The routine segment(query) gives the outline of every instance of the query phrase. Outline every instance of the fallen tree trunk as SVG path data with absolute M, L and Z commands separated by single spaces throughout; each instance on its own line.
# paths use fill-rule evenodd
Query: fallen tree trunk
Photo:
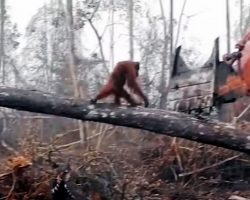
M 90 121 L 106 123 L 116 125 L 142 129 L 170 136 L 184 138 L 190 140 L 213 145 L 230 149 L 246 153 L 250 153 L 250 134 L 232 127 L 227 124 L 211 121 L 207 121 L 199 120 L 183 113 L 163 111 L 165 110 L 144 108 L 138 107 L 139 108 L 118 107 L 111 104 L 102 104 L 90 105 L 88 102 L 80 100 L 75 100 L 68 98 L 55 96 L 51 94 L 42 93 L 37 91 L 0 87 L 0 106 L 21 110 L 40 113 L 49 114 L 71 118 Z

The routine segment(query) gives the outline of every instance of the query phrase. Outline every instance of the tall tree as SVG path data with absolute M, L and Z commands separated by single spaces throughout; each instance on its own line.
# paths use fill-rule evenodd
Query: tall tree
M 45 29 L 44 33 L 43 38 L 44 36 L 44 46 L 43 50 L 44 60 L 44 66 L 43 64 L 44 70 L 44 75 L 46 84 L 46 88 L 47 88 L 49 92 L 51 90 L 49 81 L 50 73 L 51 72 L 49 68 L 48 59 L 48 30 L 47 26 L 48 22 L 47 24 L 48 18 L 47 20 L 48 16 L 48 11 L 46 3 L 44 6 L 44 31 Z
M 239 19 L 237 23 L 237 27 L 231 30 L 235 31 L 234 32 L 234 36 L 236 40 L 239 40 L 249 28 L 250 26 L 250 11 L 249 13 L 250 6 L 249 1 L 239 0 L 237 6 L 239 6 Z
M 128 8 L 129 18 L 129 54 L 130 60 L 133 60 L 134 58 L 134 35 L 133 31 L 134 25 L 134 15 L 133 17 L 134 11 L 134 4 L 133 0 L 129 0 Z
M 226 0 L 226 21 L 227 37 L 227 52 L 230 53 L 231 49 L 231 35 L 230 20 L 230 9 L 229 0 Z
M 168 42 L 167 27 L 167 21 L 165 16 L 164 9 L 163 5 L 162 0 L 159 0 L 160 7 L 161 11 L 161 18 L 163 22 L 163 42 L 162 57 L 162 62 L 161 79 L 161 87 L 160 85 L 161 90 L 161 94 L 159 107 L 162 109 L 165 109 L 166 105 L 166 99 L 167 95 L 166 90 L 166 73 L 167 55 L 167 46 Z M 172 41 L 169 42 L 172 44 Z M 170 47 L 171 48 L 172 48 L 171 44 Z M 171 49 L 170 52 L 171 54 Z
M 110 0 L 110 67 L 111 69 L 114 65 L 114 36 L 115 38 L 114 33 L 114 13 L 115 9 L 114 0 Z
M 241 37 L 243 34 L 243 2 L 244 4 L 243 0 L 240 0 L 240 31 Z
M 27 80 L 29 84 L 33 84 L 35 87 L 40 89 L 42 88 L 48 90 L 52 90 L 53 86 L 51 82 L 49 82 L 49 78 L 51 71 L 49 64 L 49 54 L 48 56 L 49 48 L 49 32 L 51 25 L 49 22 L 49 15 L 53 10 L 45 4 L 39 9 L 38 13 L 33 16 L 29 23 L 27 27 L 25 36 L 26 42 L 22 52 L 22 64 L 24 68 L 24 73 L 27 74 Z
M 9 15 L 8 14 L 6 8 L 6 1 L 4 0 L 0 2 L 0 7 L 1 5 L 0 12 L 1 10 L 0 21 L 1 19 L 0 26 L 0 70 L 1 84 L 5 84 L 7 81 L 9 86 L 15 84 L 15 81 L 20 80 L 20 74 L 17 65 L 18 56 L 17 55 L 17 51 L 16 51 L 19 44 L 18 40 L 19 40 L 20 35 L 17 29 L 17 25 L 12 22 Z
M 5 69 L 4 62 L 5 64 L 4 57 L 5 54 L 4 49 L 4 38 L 5 34 L 4 32 L 5 16 L 5 0 L 1 0 L 0 3 L 1 1 L 1 18 L 0 35 L 0 43 L 1 41 L 0 48 L 0 69 L 2 69 L 2 82 L 4 85 L 5 81 Z
M 161 94 L 162 88 L 161 90 L 162 80 L 162 73 L 163 49 L 164 40 L 162 36 L 162 30 L 158 27 L 162 27 L 162 18 L 159 16 L 155 16 L 150 12 L 150 8 L 146 13 L 147 25 L 139 29 L 137 40 L 140 51 L 141 57 L 140 62 L 143 64 L 141 80 L 144 86 L 143 90 L 147 93 L 151 103 L 150 104 L 154 107 L 159 107 Z M 158 68 L 154 66 L 162 66 Z M 140 23 L 139 21 L 138 19 L 138 23 Z
M 173 48 L 173 28 L 174 30 L 173 23 L 173 0 L 170 0 L 170 21 L 169 25 L 170 39 L 170 54 L 169 52 L 170 60 L 170 67 L 172 64 Z
M 74 41 L 74 28 L 73 13 L 73 9 L 72 0 L 67 0 L 67 16 L 68 26 L 69 42 L 68 40 L 69 45 L 68 58 L 68 62 L 70 70 L 72 81 L 74 89 L 74 94 L 75 98 L 79 98 L 80 96 L 80 94 L 78 86 L 78 78 L 76 72 L 75 52 Z M 87 140 L 87 137 L 85 133 L 84 135 L 84 125 L 82 121 L 78 120 L 78 124 L 80 135 L 80 139 L 81 143 L 82 143 Z
M 177 48 L 178 43 L 181 30 L 182 22 L 183 17 L 185 8 L 187 3 L 187 0 L 184 0 L 182 7 L 181 12 L 179 16 L 178 23 L 178 25 L 176 33 L 175 42 L 173 48 Z M 170 20 L 172 21 L 170 27 L 174 27 L 173 26 L 173 7 L 174 6 L 170 6 L 172 11 L 171 12 L 172 14 L 170 16 Z M 172 29 L 171 33 L 172 31 L 173 33 L 173 28 L 171 28 Z M 172 52 L 173 54 L 173 49 Z M 172 4 L 173 5 L 173 1 Z M 173 41 L 173 38 L 172 39 Z
M 74 31 L 73 26 L 74 28 L 73 15 L 73 11 L 72 0 L 67 0 L 67 16 L 68 34 L 69 38 L 68 42 L 69 46 L 68 55 L 68 63 L 70 70 L 72 82 L 74 90 L 74 93 L 75 97 L 79 97 L 79 93 L 77 85 L 77 78 L 78 80 L 76 73 L 75 59 L 74 48 Z
M 19 43 L 20 33 L 18 32 L 17 25 L 12 23 L 9 16 L 6 13 L 5 20 L 5 32 L 4 47 L 5 51 L 4 54 L 5 75 L 4 80 L 5 78 L 5 83 L 8 83 L 8 86 L 13 85 L 21 87 L 23 84 L 23 86 L 27 86 L 27 84 L 24 78 L 22 77 L 18 60 L 19 56 L 18 47 L 19 47 Z

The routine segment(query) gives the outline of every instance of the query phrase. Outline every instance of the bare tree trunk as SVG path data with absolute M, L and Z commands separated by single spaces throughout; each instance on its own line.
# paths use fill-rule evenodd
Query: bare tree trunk
M 5 0 L 1 0 L 1 19 L 0 36 L 0 40 L 1 44 L 0 49 L 0 69 L 2 69 L 2 84 L 5 84 L 5 65 L 4 67 L 5 63 L 4 58 L 5 58 L 4 45 L 4 35 L 5 37 L 4 30 L 5 14 Z
M 59 39 L 58 41 L 57 31 L 54 31 L 50 33 L 50 44 L 51 48 L 50 63 L 49 62 L 50 69 L 49 69 L 51 73 L 50 74 L 49 81 L 51 89 L 55 86 L 51 85 L 53 84 L 54 78 L 52 71 L 54 71 L 54 67 L 56 66 L 56 62 L 57 58 L 56 57 L 56 52 L 58 47 Z M 59 22 L 59 17 L 60 13 L 59 12 L 64 9 L 64 4 L 63 6 L 62 0 L 51 0 L 50 5 L 52 8 L 53 6 L 56 12 L 55 12 L 52 17 L 56 20 L 55 23 L 58 24 Z
M 76 73 L 75 59 L 74 52 L 74 42 L 73 17 L 73 11 L 72 0 L 67 0 L 67 11 L 68 27 L 69 41 L 68 39 L 69 45 L 69 52 L 68 59 L 70 70 L 72 80 L 74 91 L 74 96 L 75 98 L 79 98 L 78 81 L 78 79 Z M 79 120 L 78 119 L 78 124 L 80 132 L 80 137 L 81 143 L 85 143 L 83 142 L 86 141 L 87 136 L 84 133 L 84 129 L 83 122 Z
M 114 0 L 110 0 L 110 12 L 111 18 L 110 22 L 111 20 L 110 33 L 110 68 L 111 70 L 114 66 L 114 11 L 115 7 L 114 6 Z
M 97 29 L 94 24 L 93 25 L 92 19 L 87 19 L 89 23 L 97 38 L 99 46 L 101 58 L 103 63 L 103 66 L 107 73 L 108 75 L 109 73 L 109 71 L 107 66 L 105 57 L 104 52 L 104 50 L 102 42 L 102 37 L 99 33 Z
M 45 8 L 44 13 L 44 26 L 45 30 L 44 32 L 45 48 L 43 49 L 44 53 L 44 72 L 46 84 L 47 90 L 50 91 L 50 89 L 51 89 L 49 80 L 50 72 L 48 61 L 48 43 L 47 22 L 48 21 L 47 18 L 48 17 L 47 8 L 46 4 L 45 3 L 44 10 Z
M 182 7 L 181 13 L 179 17 L 177 31 L 176 35 L 175 44 L 173 47 L 173 48 L 177 48 L 179 38 L 181 29 L 183 14 L 184 16 L 184 12 L 187 2 L 187 0 L 184 0 Z M 172 17 L 171 20 L 172 21 L 173 21 Z M 173 50 L 172 48 L 172 52 L 173 54 Z M 171 58 L 173 58 L 172 56 Z M 173 11 L 172 12 L 173 14 Z
M 230 22 L 230 13 L 229 0 L 226 0 L 226 19 L 227 35 L 227 53 L 230 53 L 231 51 L 231 43 L 230 41 L 231 37 L 230 39 L 231 34 L 230 31 L 231 33 Z
M 74 38 L 73 25 L 72 0 L 67 0 L 67 8 L 68 30 L 68 40 L 69 46 L 68 59 L 70 71 L 74 91 L 74 95 L 75 97 L 79 97 L 79 94 L 77 84 L 77 79 L 75 66 L 74 51 Z
M 95 15 L 95 14 L 98 10 L 100 6 L 101 1 L 99 1 L 95 9 L 90 17 L 84 16 L 85 18 L 89 23 L 89 24 L 94 32 L 98 41 L 100 53 L 102 60 L 104 69 L 105 69 L 107 74 L 109 74 L 109 70 L 107 65 L 106 62 L 105 56 L 104 54 L 104 50 L 102 42 L 102 36 L 98 31 L 94 24 L 93 25 L 93 21 L 92 21 Z
M 160 85 L 161 90 L 161 94 L 159 107 L 162 109 L 165 109 L 166 107 L 166 100 L 167 95 L 166 90 L 166 73 L 167 49 L 168 40 L 167 35 L 167 24 L 165 15 L 163 5 L 162 0 L 159 0 L 160 7 L 161 11 L 161 15 L 163 22 L 163 26 L 164 42 L 164 46 L 162 52 L 162 62 L 161 79 L 161 87 Z
M 133 30 L 134 24 L 133 19 L 134 21 L 133 12 L 134 7 L 133 3 L 134 4 L 133 0 L 129 0 L 129 6 L 128 10 L 129 16 L 129 49 L 130 47 L 129 54 L 130 60 L 133 60 L 134 58 L 134 39 Z
M 172 66 L 172 62 L 173 58 L 172 59 L 173 53 L 173 0 L 170 0 L 170 23 L 169 27 L 170 33 L 170 55 L 169 53 L 170 59 L 170 66 Z
M 242 37 L 243 33 L 243 4 L 244 4 L 243 0 L 240 0 L 240 34 Z

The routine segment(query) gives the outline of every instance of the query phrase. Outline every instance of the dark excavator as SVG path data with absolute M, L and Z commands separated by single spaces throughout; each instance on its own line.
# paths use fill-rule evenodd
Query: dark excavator
M 180 54 L 181 50 L 181 45 L 176 49 L 169 85 L 169 90 L 167 98 L 167 109 L 172 110 L 189 113 L 202 114 L 210 114 L 215 110 L 220 114 L 221 107 L 225 104 L 234 102 L 243 97 L 250 96 L 250 41 L 249 44 L 250 34 L 246 34 L 239 43 L 236 44 L 237 51 L 230 54 L 225 54 L 221 61 L 219 57 L 219 38 L 215 39 L 213 50 L 211 55 L 207 62 L 202 66 L 193 70 L 189 68 Z

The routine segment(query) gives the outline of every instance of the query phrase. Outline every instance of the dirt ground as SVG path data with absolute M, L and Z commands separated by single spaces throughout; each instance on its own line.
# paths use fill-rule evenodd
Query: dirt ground
M 193 200 L 219 200 L 229 199 L 242 200 L 239 198 L 250 198 L 249 186 L 250 174 L 250 163 L 247 155 L 207 145 L 192 142 L 185 140 L 167 137 L 146 132 L 141 133 L 137 130 L 127 129 L 118 129 L 110 133 L 96 137 L 83 144 L 64 145 L 69 141 L 73 141 L 74 134 L 61 136 L 48 144 L 43 144 L 36 140 L 35 136 L 26 137 L 19 142 L 18 152 L 5 154 L 2 150 L 0 169 L 0 193 L 1 199 L 18 200 L 47 200 L 52 199 L 51 191 L 53 182 L 63 170 L 70 169 L 64 179 L 69 189 L 76 199 L 96 200 L 100 199 L 129 200 Z

